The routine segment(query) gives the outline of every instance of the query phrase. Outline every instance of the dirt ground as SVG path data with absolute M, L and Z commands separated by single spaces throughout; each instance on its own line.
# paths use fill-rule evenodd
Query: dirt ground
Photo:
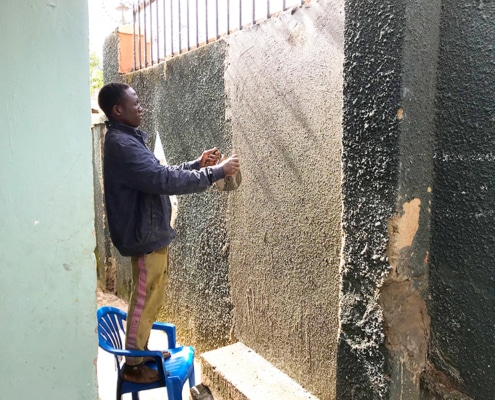
M 128 303 L 116 296 L 110 293 L 103 292 L 99 287 L 97 290 L 97 305 L 98 307 L 103 306 L 113 306 L 123 310 L 127 312 L 128 308 Z

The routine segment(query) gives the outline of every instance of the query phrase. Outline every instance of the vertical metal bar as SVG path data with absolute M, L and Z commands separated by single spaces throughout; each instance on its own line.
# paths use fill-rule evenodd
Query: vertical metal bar
M 141 39 L 142 41 L 141 32 L 141 9 L 139 6 L 138 11 L 138 40 L 139 58 L 139 69 L 142 69 L 142 58 Z
M 199 46 L 199 15 L 198 4 L 198 0 L 196 0 L 196 19 L 195 17 L 196 25 L 196 48 L 200 47 Z
M 178 0 L 178 22 L 179 28 L 178 26 L 179 32 L 178 30 L 179 43 L 178 54 L 181 54 L 182 50 L 182 29 L 181 10 L 181 0 Z
M 147 30 L 146 11 L 146 4 L 143 4 L 143 12 L 144 32 L 144 55 L 145 67 L 149 66 L 148 65 L 147 44 Z
M 159 37 L 159 7 L 158 5 L 159 1 L 157 0 L 155 1 L 156 7 L 156 31 L 157 57 L 157 63 L 161 62 L 160 61 L 160 56 Z
M 283 8 L 282 6 L 283 10 L 281 11 L 285 11 L 286 7 L 286 0 L 283 0 Z
M 243 29 L 242 28 L 242 0 L 239 0 L 239 30 Z
M 187 29 L 187 51 L 190 51 L 190 11 L 190 5 L 189 7 L 190 0 L 187 0 L 186 5 L 187 9 L 186 7 L 187 13 L 186 11 L 187 21 L 187 25 L 186 23 Z
M 151 0 L 149 3 L 150 10 L 149 8 L 150 24 L 150 54 L 151 64 L 152 66 L 154 62 L 153 53 L 153 21 L 152 14 L 153 16 L 152 9 L 153 4 Z
M 136 8 L 134 3 L 133 5 L 133 54 L 134 72 L 136 69 Z
M 163 58 L 166 59 L 167 57 L 167 9 L 166 0 L 163 0 Z
M 267 0 L 267 12 L 266 17 L 269 18 L 270 18 L 270 0 Z
M 205 44 L 208 44 L 208 0 L 205 0 Z
M 256 23 L 255 12 L 255 4 L 256 0 L 252 0 L 252 24 L 254 25 Z
M 219 36 L 219 13 L 218 0 L 215 0 L 215 4 L 216 20 L 216 26 L 215 39 L 218 40 Z
M 230 34 L 230 0 L 227 0 L 227 27 L 226 25 L 227 31 L 227 35 Z
M 173 0 L 170 0 L 170 26 L 171 44 L 171 55 L 173 58 L 174 50 L 174 37 L 173 24 Z

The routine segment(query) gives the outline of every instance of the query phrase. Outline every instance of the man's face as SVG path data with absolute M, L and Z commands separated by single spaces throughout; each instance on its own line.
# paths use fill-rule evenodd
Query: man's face
M 136 128 L 140 125 L 142 117 L 143 110 L 139 102 L 138 97 L 136 93 L 133 89 L 129 87 L 126 91 L 121 101 L 118 105 L 114 106 L 114 116 L 117 121 L 126 125 Z

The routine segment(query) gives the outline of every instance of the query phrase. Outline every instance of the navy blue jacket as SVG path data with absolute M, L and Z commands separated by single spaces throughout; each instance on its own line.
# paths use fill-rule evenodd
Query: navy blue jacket
M 107 122 L 107 132 L 105 137 L 103 170 L 106 211 L 111 239 L 114 245 L 123 256 L 138 256 L 168 246 L 175 236 L 175 232 L 170 225 L 171 207 L 169 196 L 193 193 L 204 191 L 214 182 L 225 177 L 222 167 L 201 168 L 198 160 L 175 166 L 162 166 L 145 144 L 146 133 L 123 124 L 115 122 Z

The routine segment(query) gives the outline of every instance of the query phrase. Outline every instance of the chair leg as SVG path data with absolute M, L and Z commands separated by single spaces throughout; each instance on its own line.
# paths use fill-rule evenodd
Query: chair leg
M 132 400 L 139 400 L 139 392 L 132 392 Z
M 116 400 L 121 400 L 122 398 L 122 382 L 120 378 L 120 376 L 117 381 L 116 396 Z
M 195 375 L 194 364 L 192 364 L 191 369 L 191 371 L 188 379 L 189 381 L 189 387 L 191 388 L 195 386 Z
M 182 400 L 182 386 L 179 380 L 167 380 L 166 388 L 168 397 L 169 400 Z

